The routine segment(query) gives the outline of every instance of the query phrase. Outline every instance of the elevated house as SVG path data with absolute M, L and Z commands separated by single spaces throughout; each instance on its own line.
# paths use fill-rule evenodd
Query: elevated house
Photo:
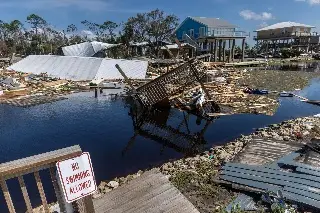
M 210 53 L 214 54 L 214 61 L 218 60 L 221 61 L 226 61 L 226 51 L 228 54 L 228 62 L 234 59 L 235 42 L 238 39 L 242 41 L 242 61 L 244 57 L 245 38 L 249 36 L 246 32 L 237 30 L 239 27 L 219 18 L 193 17 L 188 17 L 176 28 L 176 36 L 179 41 L 188 41 L 189 38 L 197 42 L 199 46 L 198 52 L 203 53 Z M 228 42 L 228 52 L 226 46 Z
M 262 46 L 266 53 L 271 53 L 275 54 L 280 48 L 288 47 L 286 48 L 295 48 L 301 51 L 308 52 L 319 48 L 319 34 L 311 30 L 316 27 L 313 26 L 299 23 L 291 22 L 282 22 L 275 24 L 256 30 L 257 35 L 253 37 L 255 39 L 258 45 Z

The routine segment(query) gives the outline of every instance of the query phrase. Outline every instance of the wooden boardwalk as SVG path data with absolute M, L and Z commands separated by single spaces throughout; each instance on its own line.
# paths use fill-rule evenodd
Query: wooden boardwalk
M 283 141 L 272 139 L 262 138 L 258 138 L 258 137 L 253 139 L 251 143 L 247 144 L 247 145 L 236 157 L 233 162 L 251 165 L 261 165 L 271 163 L 288 154 L 292 152 L 296 151 L 303 147 L 305 143 L 301 142 L 291 141 Z
M 199 213 L 199 211 L 180 193 L 178 189 L 174 187 L 164 175 L 157 171 L 150 171 L 145 173 L 140 177 L 108 193 L 102 197 L 94 200 L 95 213 L 124 213 L 122 212 L 131 213 Z

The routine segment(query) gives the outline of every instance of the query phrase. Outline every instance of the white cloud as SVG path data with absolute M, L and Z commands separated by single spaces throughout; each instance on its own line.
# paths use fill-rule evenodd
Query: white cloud
M 315 5 L 320 4 L 320 0 L 296 0 L 294 1 L 301 2 L 307 2 L 311 5 Z
M 31 10 L 38 9 L 55 9 L 62 8 L 73 7 L 84 10 L 102 10 L 110 8 L 112 6 L 110 2 L 111 1 L 95 0 L 27 0 L 29 1 L 23 0 L 12 0 L 8 1 L 0 1 L 0 8 L 18 8 L 33 9 Z
M 269 20 L 274 18 L 274 15 L 273 17 L 272 13 L 265 12 L 259 13 L 261 14 L 252 11 L 250 10 L 242 10 L 244 11 L 240 11 L 239 15 L 245 19 L 246 20 L 259 20 L 264 21 Z

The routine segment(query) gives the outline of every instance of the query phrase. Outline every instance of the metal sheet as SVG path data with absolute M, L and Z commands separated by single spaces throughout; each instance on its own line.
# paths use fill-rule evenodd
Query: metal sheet
M 105 79 L 123 79 L 122 75 L 119 72 L 114 65 L 118 64 L 123 71 L 127 76 L 128 78 L 135 79 L 145 79 L 148 66 L 148 62 L 144 61 L 130 60 L 110 59 L 104 59 L 102 62 L 100 67 L 94 79 L 98 81 L 98 80 Z
M 90 57 L 94 55 L 97 51 L 94 49 L 92 44 L 89 42 L 85 42 L 83 43 L 77 44 L 64 47 L 62 47 L 62 50 L 65 56 L 77 56 Z M 101 49 L 101 44 L 100 46 L 100 50 L 97 50 L 100 51 Z
M 77 81 L 101 80 L 116 79 L 123 79 L 119 72 L 115 67 L 115 64 L 119 64 L 120 66 L 128 77 L 134 79 L 145 79 L 148 66 L 148 62 L 144 61 L 119 60 L 117 59 L 107 59 L 88 57 L 59 56 L 46 55 L 31 55 L 26 58 L 12 65 L 8 69 L 22 72 L 27 73 L 33 73 L 35 74 L 46 73 L 50 76 L 55 77 L 62 79 Z

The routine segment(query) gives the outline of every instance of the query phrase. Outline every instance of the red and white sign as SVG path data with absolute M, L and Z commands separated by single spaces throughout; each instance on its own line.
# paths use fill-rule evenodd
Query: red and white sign
M 96 183 L 93 170 L 89 153 L 83 152 L 81 156 L 63 161 L 57 162 L 56 166 L 57 166 L 58 171 L 61 183 L 64 193 L 67 202 L 70 203 L 89 195 L 94 193 L 97 189 Z

